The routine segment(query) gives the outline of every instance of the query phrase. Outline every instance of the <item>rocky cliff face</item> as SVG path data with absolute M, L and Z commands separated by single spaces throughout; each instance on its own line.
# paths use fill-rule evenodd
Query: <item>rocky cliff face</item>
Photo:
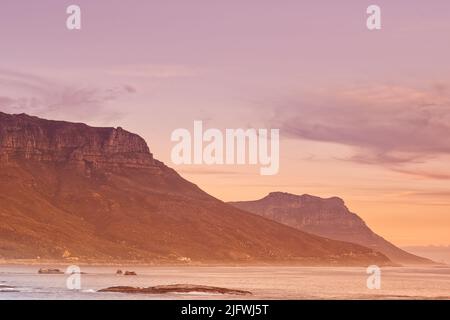
M 45 120 L 23 114 L 19 115 L 9 115 L 0 112 L 0 161 L 5 163 L 15 159 L 23 159 L 52 162 L 70 162 L 83 168 L 124 166 L 133 167 L 149 167 L 154 166 L 155 162 L 145 141 L 139 136 L 126 131 L 121 128 L 95 128 L 82 124 Z
M 307 194 L 299 196 L 287 193 L 277 192 L 273 192 L 266 197 L 259 201 L 231 203 L 241 207 L 245 207 L 251 211 L 263 211 L 265 217 L 299 228 L 307 229 L 311 232 L 315 232 L 320 231 L 335 236 L 340 233 L 357 233 L 362 229 L 366 230 L 367 226 L 361 218 L 355 214 L 350 212 L 341 198 L 335 197 L 325 199 Z
M 259 200 L 254 201 L 230 202 L 230 204 L 236 207 L 259 215 L 306 232 L 333 239 L 357 243 L 381 252 L 388 256 L 394 262 L 409 264 L 427 264 L 432 262 L 430 260 L 413 255 L 397 247 L 373 232 L 359 216 L 349 211 L 342 199 L 335 197 L 325 199 L 318 197 L 305 194 L 303 195 L 297 195 L 280 192 L 274 192 Z
M 390 264 L 389 258 L 380 253 L 360 245 L 332 240 L 305 233 L 235 208 L 209 195 L 154 158 L 142 138 L 119 128 L 95 128 L 82 124 L 45 120 L 25 115 L 0 114 L 0 258 L 42 258 L 95 262 L 135 261 L 180 263 L 197 262 L 273 262 L 330 265 L 349 265 Z

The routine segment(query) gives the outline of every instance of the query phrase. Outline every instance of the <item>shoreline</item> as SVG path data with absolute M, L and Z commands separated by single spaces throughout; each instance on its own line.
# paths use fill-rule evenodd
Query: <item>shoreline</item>
M 166 262 L 120 261 L 115 262 L 105 261 L 90 261 L 84 260 L 76 261 L 33 259 L 0 259 L 0 266 L 68 266 L 73 265 L 99 267 L 187 267 L 228 267 L 232 268 L 253 267 L 296 267 L 339 268 L 358 267 L 365 268 L 370 264 L 357 263 L 349 264 L 334 264 L 312 263 L 290 262 L 285 261 L 267 262 L 227 262 L 196 262 L 186 263 Z M 393 264 L 380 265 L 380 267 L 450 267 L 450 264 L 406 264 L 402 265 L 393 263 Z

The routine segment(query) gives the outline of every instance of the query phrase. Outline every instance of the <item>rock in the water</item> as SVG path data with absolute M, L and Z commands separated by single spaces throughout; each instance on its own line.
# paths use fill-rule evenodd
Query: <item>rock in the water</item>
M 198 293 L 221 294 L 244 295 L 251 295 L 252 293 L 248 291 L 240 290 L 209 286 L 198 285 L 182 284 L 175 284 L 173 285 L 163 285 L 144 288 L 124 286 L 117 286 L 111 287 L 104 289 L 99 290 L 98 292 L 114 292 L 134 294 L 155 294 L 178 293 Z
M 7 285 L 1 284 L 0 285 L 0 293 L 6 293 L 17 292 L 21 292 L 15 288 L 15 287 Z
M 0 289 L 14 289 L 14 287 L 2 284 L 0 284 Z
M 65 273 L 58 269 L 46 269 L 40 268 L 42 269 L 39 269 L 38 273 L 41 274 L 63 274 Z

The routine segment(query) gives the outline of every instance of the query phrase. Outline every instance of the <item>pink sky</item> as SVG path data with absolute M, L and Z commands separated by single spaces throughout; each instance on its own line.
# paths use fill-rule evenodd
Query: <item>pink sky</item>
M 276 127 L 281 129 L 282 144 L 280 174 L 272 177 L 260 177 L 257 167 L 224 167 L 188 166 L 176 167 L 184 176 L 222 200 L 242 200 L 259 198 L 272 191 L 281 191 L 343 197 L 350 209 L 358 213 L 380 234 L 400 245 L 450 244 L 450 140 L 450 62 L 450 1 L 372 1 L 95 1 L 3 0 L 0 6 L 0 111 L 14 113 L 24 112 L 48 118 L 87 122 L 92 125 L 120 126 L 144 136 L 155 156 L 170 165 L 170 133 L 178 127 L 191 128 L 194 120 L 203 120 L 208 127 L 227 128 L 254 127 Z M 82 31 L 68 31 L 65 26 L 66 6 L 77 3 L 82 9 Z M 370 4 L 378 4 L 382 10 L 382 31 L 367 31 L 365 9 Z

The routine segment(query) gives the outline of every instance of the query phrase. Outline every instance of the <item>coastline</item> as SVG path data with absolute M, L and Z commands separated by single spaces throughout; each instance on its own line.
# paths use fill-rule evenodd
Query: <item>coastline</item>
M 305 261 L 272 261 L 226 262 L 222 261 L 204 262 L 187 262 L 149 261 L 136 261 L 130 260 L 118 261 L 88 260 L 81 260 L 75 261 L 71 260 L 33 259 L 0 259 L 0 266 L 69 266 L 71 265 L 99 267 L 187 267 L 234 267 L 238 268 L 247 267 L 307 267 L 328 268 L 367 267 L 371 263 L 352 263 L 348 264 L 342 263 L 332 264 L 320 263 L 309 261 L 305 263 Z M 438 263 L 432 264 L 406 264 L 390 263 L 379 266 L 382 267 L 449 267 L 450 265 Z

